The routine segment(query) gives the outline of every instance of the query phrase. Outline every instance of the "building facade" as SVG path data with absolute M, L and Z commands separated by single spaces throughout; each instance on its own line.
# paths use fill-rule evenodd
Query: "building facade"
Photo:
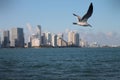
M 75 46 L 79 46 L 79 34 L 77 33 L 73 33 L 73 45 Z
M 36 36 L 39 41 L 39 45 L 38 43 L 39 47 L 41 44 L 41 26 L 39 25 L 37 25 L 37 31 Z
M 79 46 L 79 34 L 75 32 L 71 31 L 69 32 L 68 33 L 68 46 Z
M 52 42 L 51 42 L 53 47 L 57 47 L 57 35 L 53 34 L 52 37 Z
M 2 47 L 6 48 L 10 46 L 10 34 L 8 30 L 4 31 L 3 32 L 3 38 Z
M 24 47 L 24 37 L 23 28 L 12 28 L 10 32 L 10 46 L 13 47 Z
M 66 41 L 64 40 L 62 39 L 64 38 L 59 38 L 58 36 L 57 41 L 57 46 L 60 47 L 67 47 L 68 45 Z
M 46 32 L 45 35 L 45 45 L 51 45 L 52 36 L 50 32 Z

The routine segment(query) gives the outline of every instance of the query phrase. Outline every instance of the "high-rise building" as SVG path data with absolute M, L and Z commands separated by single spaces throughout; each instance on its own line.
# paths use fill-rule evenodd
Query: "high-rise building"
M 39 25 L 37 25 L 36 30 L 34 34 L 30 35 L 29 40 L 29 46 L 34 47 L 40 47 L 42 44 L 42 40 L 41 36 L 42 38 L 41 33 L 41 26 Z
M 46 43 L 45 41 L 46 45 L 51 45 L 51 41 L 52 37 L 50 32 L 46 32 L 45 35 L 45 39 Z
M 80 46 L 83 47 L 89 47 L 88 42 L 84 40 L 81 39 L 80 42 Z
M 31 46 L 34 47 L 40 47 L 40 43 L 41 45 L 40 41 L 41 41 L 38 37 L 38 35 L 34 34 L 33 34 L 30 39 L 31 40 L 30 43 L 31 41 Z
M 10 46 L 10 35 L 8 29 L 7 31 L 3 31 L 3 40 L 2 47 L 6 47 L 5 48 Z
M 39 42 L 38 46 L 39 45 L 40 47 L 41 43 L 41 26 L 39 25 L 37 25 L 37 31 L 36 35 Z
M 41 26 L 39 25 L 37 25 L 37 34 L 36 34 L 38 39 L 41 39 Z
M 41 44 L 42 46 L 47 44 L 46 43 L 45 33 L 42 33 L 41 38 Z
M 71 31 L 69 32 L 68 33 L 68 43 L 69 47 L 71 45 L 73 45 L 73 32 Z
M 40 45 L 40 40 L 37 38 L 33 38 L 31 42 L 33 44 L 30 46 L 35 47 L 40 47 L 39 43 Z
M 68 33 L 68 45 L 71 46 L 79 46 L 79 34 L 75 32 L 71 31 L 69 32 Z
M 66 41 L 64 40 L 62 39 L 64 38 L 59 38 L 58 36 L 57 41 L 57 46 L 60 47 L 64 47 L 68 46 Z
M 78 46 L 79 46 L 79 34 L 78 33 L 74 33 L 73 36 L 73 45 Z
M 12 28 L 10 34 L 10 46 L 13 47 L 24 47 L 24 37 L 23 28 Z
M 1 47 L 1 35 L 0 37 L 0 49 Z
M 51 42 L 53 47 L 57 47 L 57 35 L 53 34 L 52 37 L 52 41 Z

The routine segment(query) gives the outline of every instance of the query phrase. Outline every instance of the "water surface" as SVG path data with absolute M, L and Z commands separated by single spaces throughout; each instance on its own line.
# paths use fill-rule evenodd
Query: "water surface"
M 17 49 L 0 49 L 0 80 L 120 80 L 120 48 L 39 48 L 19 49 L 15 48 Z

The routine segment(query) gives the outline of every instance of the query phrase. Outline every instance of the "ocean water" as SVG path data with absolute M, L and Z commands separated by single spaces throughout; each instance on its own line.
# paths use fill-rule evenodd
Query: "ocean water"
M 120 48 L 32 48 L 24 49 L 16 48 L 14 49 L 0 49 L 0 80 L 120 80 Z

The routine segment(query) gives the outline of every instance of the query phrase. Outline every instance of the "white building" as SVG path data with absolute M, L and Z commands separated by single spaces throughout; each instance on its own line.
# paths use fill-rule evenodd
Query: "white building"
M 46 32 L 45 35 L 45 39 L 46 43 L 45 41 L 46 45 L 51 45 L 51 41 L 52 37 L 50 32 Z
M 90 44 L 90 47 L 100 47 L 100 45 L 96 42 L 94 42 Z
M 59 38 L 58 36 L 57 41 L 57 46 L 60 47 L 64 47 L 68 46 L 67 42 L 64 40 L 62 39 L 64 38 Z
M 84 40 L 80 40 L 80 46 L 83 47 L 89 47 L 88 42 Z
M 40 40 L 37 38 L 33 38 L 31 42 L 32 44 L 31 43 L 32 47 L 40 47 Z
M 41 45 L 41 26 L 39 25 L 37 25 L 36 29 L 36 33 L 31 36 L 30 38 L 31 46 L 34 47 L 40 47 Z
M 79 46 L 79 34 L 75 32 L 71 31 L 69 32 L 68 33 L 68 44 L 69 46 L 74 45 L 75 46 Z
M 53 34 L 52 37 L 52 41 L 51 42 L 53 47 L 57 47 L 57 35 Z
M 72 45 L 73 43 L 73 32 L 71 31 L 69 32 L 68 33 L 68 45 Z
M 40 40 L 36 34 L 33 34 L 30 39 L 31 45 L 33 47 L 39 47 L 41 43 L 40 44 Z

